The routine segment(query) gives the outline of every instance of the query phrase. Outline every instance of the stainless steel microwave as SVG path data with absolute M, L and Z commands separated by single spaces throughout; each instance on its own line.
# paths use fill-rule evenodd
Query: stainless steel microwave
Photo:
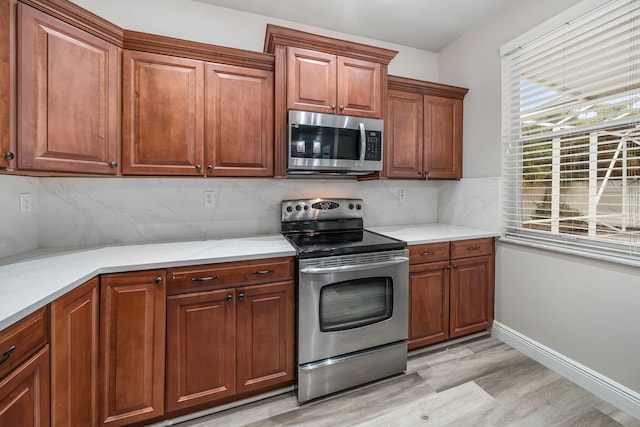
M 287 174 L 293 175 L 302 174 L 364 175 L 382 170 L 383 162 L 383 120 L 350 116 L 328 114 L 289 110 L 288 119 L 288 153 Z

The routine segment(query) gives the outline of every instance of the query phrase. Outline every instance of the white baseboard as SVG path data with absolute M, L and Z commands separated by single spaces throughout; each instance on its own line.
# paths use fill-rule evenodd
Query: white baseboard
M 640 393 L 634 391 L 591 369 L 498 322 L 494 320 L 491 335 L 516 349 L 545 366 L 551 369 L 599 397 L 636 418 L 640 420 Z

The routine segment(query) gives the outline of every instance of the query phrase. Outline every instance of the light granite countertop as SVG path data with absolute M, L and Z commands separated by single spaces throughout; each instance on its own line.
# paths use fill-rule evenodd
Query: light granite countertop
M 87 248 L 41 249 L 0 260 L 0 331 L 30 314 L 92 278 L 100 274 L 223 262 L 292 256 L 296 255 L 295 249 L 279 234 L 214 240 L 117 245 Z M 410 245 L 497 236 L 497 232 L 443 224 L 415 224 L 409 225 L 370 227 L 366 229 L 405 241 Z
M 62 249 L 58 252 L 37 250 L 33 252 L 35 258 L 29 259 L 27 255 L 16 258 L 21 260 L 0 266 L 0 331 L 23 318 L 99 274 L 222 262 L 291 256 L 295 256 L 296 252 L 281 234 L 243 238 L 197 241 L 108 246 L 75 250 L 71 251 Z
M 367 229 L 387 236 L 406 241 L 408 245 L 431 243 L 492 237 L 497 237 L 500 233 L 486 230 L 439 223 L 430 223 L 428 224 L 421 224 L 403 225 L 372 227 L 367 227 Z

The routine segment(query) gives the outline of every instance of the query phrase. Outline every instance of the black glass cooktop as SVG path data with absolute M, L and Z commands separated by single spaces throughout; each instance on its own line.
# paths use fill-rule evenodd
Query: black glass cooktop
M 286 234 L 285 236 L 297 251 L 299 258 L 310 258 L 328 256 L 343 255 L 387 250 L 404 249 L 406 246 L 406 242 L 385 236 L 366 230 L 349 230 L 347 231 L 311 232 L 304 232 L 292 234 Z

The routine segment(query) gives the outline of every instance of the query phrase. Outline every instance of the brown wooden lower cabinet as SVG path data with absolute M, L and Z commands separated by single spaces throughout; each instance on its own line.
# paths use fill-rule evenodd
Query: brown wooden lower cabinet
M 452 271 L 450 283 L 450 337 L 455 338 L 487 329 L 491 326 L 493 319 L 494 291 L 494 255 L 484 256 L 452 260 Z
M 212 402 L 238 394 L 260 390 L 293 381 L 294 287 L 291 281 L 248 286 L 168 296 L 167 339 L 167 365 L 166 408 L 168 412 Z
M 409 314 L 410 318 L 409 327 L 409 335 L 410 339 L 409 350 L 425 346 L 445 340 L 449 337 L 449 277 L 448 262 L 438 262 L 410 266 L 410 287 L 409 291 L 410 301 Z
M 294 286 L 293 281 L 251 286 L 238 289 L 237 318 L 237 393 L 252 391 L 293 380 L 294 352 L 293 346 L 294 340 Z
M 236 308 L 233 288 L 169 296 L 167 302 L 167 358 L 166 381 L 166 411 L 173 411 L 208 402 L 235 394 L 235 364 Z
M 460 241 L 410 246 L 410 296 L 408 349 L 412 350 L 485 330 L 492 325 L 494 313 L 494 238 L 486 238 Z
M 54 301 L 51 305 L 51 409 L 52 426 L 59 427 L 92 426 L 98 424 L 98 388 L 99 302 L 99 278 L 97 277 Z
M 150 270 L 130 273 L 109 274 L 101 276 L 100 323 L 101 421 L 102 425 L 119 426 L 158 417 L 164 414 L 166 289 L 166 270 Z
M 50 425 L 50 389 L 49 346 L 47 345 L 0 381 L 0 426 L 43 427 Z

